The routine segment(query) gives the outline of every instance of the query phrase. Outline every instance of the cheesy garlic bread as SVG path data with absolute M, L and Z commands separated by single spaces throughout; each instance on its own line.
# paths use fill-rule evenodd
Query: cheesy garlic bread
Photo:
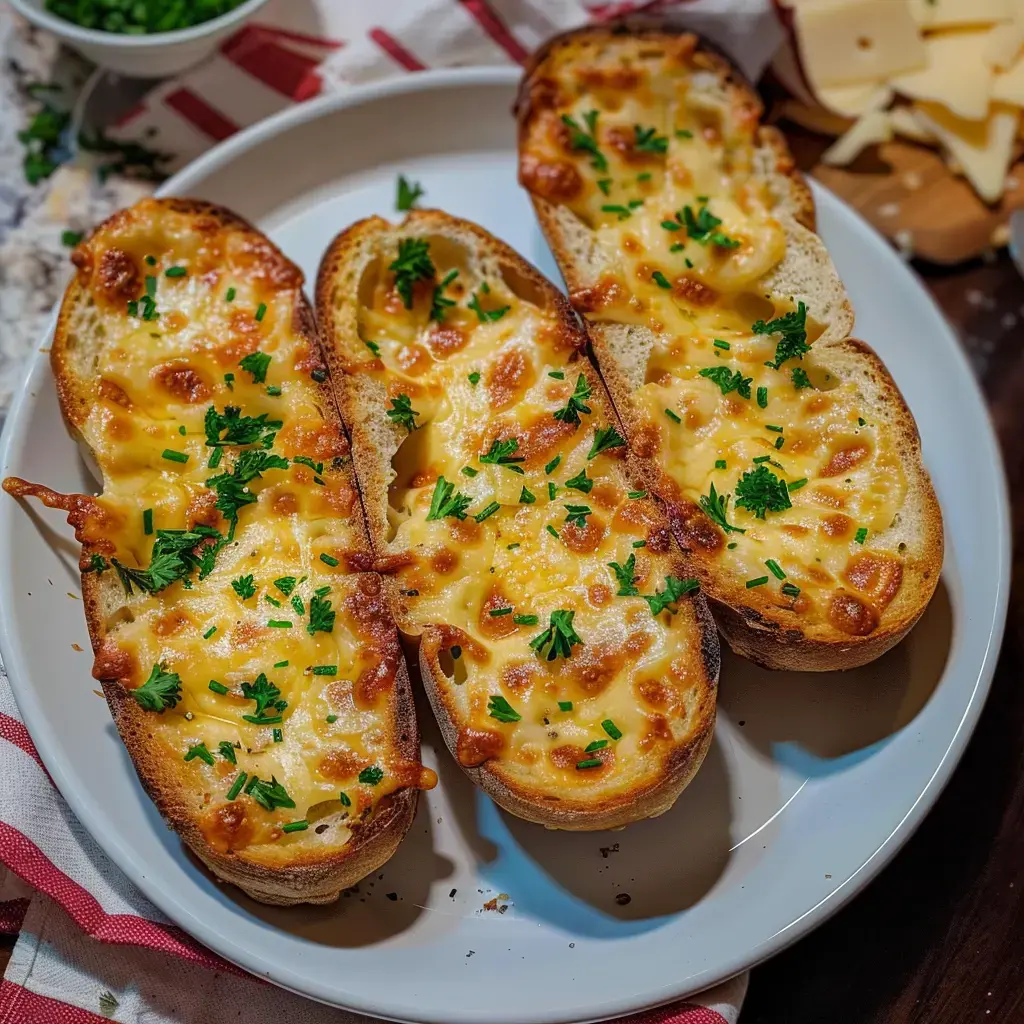
M 415 211 L 399 226 L 374 217 L 352 226 L 333 242 L 320 267 L 316 306 L 345 420 L 378 568 L 388 579 L 401 631 L 418 638 L 421 674 L 446 742 L 460 765 L 500 806 L 521 817 L 553 827 L 578 830 L 616 827 L 666 811 L 696 772 L 712 739 L 719 655 L 715 628 L 670 536 L 666 514 L 636 479 L 617 417 L 585 352 L 586 340 L 562 295 L 517 254 L 476 226 L 434 211 Z
M 412 822 L 419 789 L 433 786 L 435 774 L 421 765 L 413 701 L 398 638 L 370 553 L 349 454 L 299 270 L 256 230 L 224 209 L 189 200 L 146 200 L 113 216 L 73 251 L 77 271 L 62 305 L 51 357 L 64 416 L 103 472 L 100 495 L 63 494 L 10 477 L 4 489 L 66 511 L 82 547 L 83 598 L 95 655 L 94 671 L 142 783 L 172 827 L 215 874 L 267 904 L 327 903 L 388 859 Z
M 655 490 L 670 504 L 673 532 L 690 558 L 722 632 L 734 650 L 768 667 L 807 670 L 845 669 L 871 661 L 901 639 L 921 615 L 937 585 L 943 552 L 942 522 L 912 417 L 886 368 L 866 345 L 849 337 L 854 322 L 850 304 L 815 227 L 813 200 L 777 130 L 759 124 L 762 109 L 756 94 L 723 57 L 694 35 L 630 21 L 621 25 L 583 29 L 555 38 L 536 55 L 525 73 L 518 101 L 519 173 L 568 285 L 571 302 L 585 318 L 598 363 L 635 454 L 657 466 Z

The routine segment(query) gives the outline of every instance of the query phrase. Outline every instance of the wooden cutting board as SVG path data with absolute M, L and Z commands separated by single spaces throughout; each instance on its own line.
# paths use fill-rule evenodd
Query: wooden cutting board
M 1009 186 L 1000 203 L 991 207 L 981 201 L 964 178 L 954 175 L 937 152 L 923 146 L 899 140 L 868 148 L 852 165 L 840 168 L 820 164 L 820 156 L 833 140 L 782 120 L 778 125 L 787 135 L 799 166 L 850 204 L 901 250 L 920 258 L 942 264 L 954 264 L 980 256 L 986 251 L 1006 245 L 1008 238 L 1007 222 L 1011 211 L 1024 207 L 1024 159 L 1018 159 L 1008 175 Z

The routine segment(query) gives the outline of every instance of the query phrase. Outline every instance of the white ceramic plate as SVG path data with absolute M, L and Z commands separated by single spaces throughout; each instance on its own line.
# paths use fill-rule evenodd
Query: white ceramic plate
M 384 871 L 329 908 L 268 909 L 217 883 L 188 856 L 145 797 L 89 675 L 89 644 L 80 604 L 76 546 L 60 514 L 26 510 L 0 495 L 0 641 L 17 698 L 43 759 L 76 814 L 114 861 L 167 915 L 221 955 L 278 984 L 324 1001 L 380 1016 L 442 1024 L 523 1024 L 601 1019 L 679 997 L 740 972 L 811 930 L 866 884 L 910 835 L 947 781 L 979 715 L 998 652 L 1006 608 L 1009 556 L 1007 503 L 999 455 L 979 391 L 954 336 L 922 288 L 877 234 L 830 194 L 816 187 L 821 229 L 858 312 L 858 333 L 884 357 L 915 414 L 947 524 L 946 560 L 938 593 L 920 624 L 902 645 L 869 668 L 841 675 L 770 674 L 728 655 L 724 658 L 717 737 L 699 775 L 669 814 L 616 833 L 560 834 L 511 818 L 475 791 L 446 754 L 429 713 L 423 714 L 425 761 L 438 769 L 442 784 L 424 799 L 410 835 Z M 174 179 L 165 190 L 225 203 L 262 226 L 312 279 L 323 248 L 339 229 L 371 213 L 391 214 L 397 173 L 422 181 L 430 203 L 485 225 L 554 276 L 554 266 L 515 175 L 512 72 L 465 70 L 410 78 L 305 105 L 228 141 Z M 1 469 L 64 489 L 92 488 L 73 443 L 64 434 L 46 357 L 39 355 L 7 427 Z M 508 894 L 506 914 L 481 909 L 497 894 Z

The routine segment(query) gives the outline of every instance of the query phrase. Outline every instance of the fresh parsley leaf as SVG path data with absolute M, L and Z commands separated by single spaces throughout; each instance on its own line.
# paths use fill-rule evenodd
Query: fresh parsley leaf
M 306 628 L 308 633 L 312 635 L 319 631 L 331 633 L 335 623 L 336 613 L 331 607 L 331 601 L 317 591 L 311 599 L 309 605 L 309 620 Z
M 243 576 L 232 581 L 231 586 L 240 599 L 244 601 L 254 596 L 256 591 L 254 583 L 254 578 L 252 574 Z
M 421 414 L 411 407 L 411 398 L 405 394 L 401 394 L 391 400 L 391 409 L 387 410 L 386 415 L 391 422 L 397 425 L 405 427 L 408 433 L 412 433 L 417 427 L 414 419 Z
M 296 805 L 285 789 L 273 774 L 270 783 L 253 775 L 245 787 L 245 792 L 269 812 L 279 808 L 294 808 Z
M 791 507 L 788 488 L 785 481 L 778 477 L 764 464 L 760 464 L 752 471 L 745 472 L 736 485 L 735 492 L 736 498 L 735 503 L 737 507 L 745 508 L 754 513 L 755 517 L 762 520 L 766 518 L 766 513 L 782 511 Z
M 161 713 L 168 708 L 174 708 L 181 699 L 181 680 L 177 673 L 169 672 L 161 662 L 153 665 L 148 679 L 141 685 L 131 691 L 133 698 L 145 710 Z
M 727 248 L 734 248 L 739 246 L 739 241 L 731 239 L 722 233 L 716 230 L 722 223 L 721 219 L 712 215 L 706 205 L 702 205 L 695 215 L 692 206 L 686 205 L 682 211 L 684 224 L 688 235 L 699 243 L 705 245 L 711 242 L 716 245 Z
M 272 469 L 287 469 L 290 461 L 280 456 L 274 455 L 262 449 L 246 449 L 239 456 L 232 471 L 219 474 L 206 480 L 206 485 L 217 493 L 216 507 L 232 525 L 231 536 L 238 517 L 239 510 L 246 505 L 256 502 L 257 498 L 245 485 L 259 477 L 266 471 Z
M 553 414 L 555 419 L 578 426 L 581 422 L 579 413 L 590 414 L 591 408 L 584 403 L 591 397 L 591 389 L 585 375 L 581 373 L 578 377 L 573 394 L 569 398 L 565 407 L 559 409 Z
M 867 538 L 868 533 L 868 529 L 864 527 L 860 527 L 856 532 L 854 539 L 856 543 L 863 545 Z
M 80 243 L 84 236 L 83 232 L 77 232 L 70 230 L 63 230 L 61 237 L 61 241 L 64 246 L 71 248 L 75 247 Z
M 426 517 L 427 520 L 439 520 L 445 517 L 450 516 L 463 521 L 466 517 L 466 510 L 473 499 L 456 491 L 454 484 L 447 481 L 440 475 L 435 485 L 430 508 Z
M 361 771 L 358 776 L 358 781 L 363 784 L 370 785 L 377 785 L 384 778 L 384 771 L 379 766 L 369 766 Z
M 751 399 L 751 388 L 752 378 L 743 377 L 740 371 L 733 371 L 722 365 L 701 369 L 699 375 L 711 380 L 720 388 L 722 396 L 736 390 L 742 398 Z
M 458 276 L 458 270 L 453 268 L 435 287 L 432 294 L 431 310 L 429 315 L 430 319 L 439 322 L 443 321 L 446 309 L 456 305 L 455 300 L 449 299 L 444 296 L 443 292 Z M 379 354 L 379 349 L 375 354 Z
M 241 690 L 244 699 L 256 701 L 256 718 L 263 718 L 268 709 L 272 711 L 283 711 L 287 704 L 279 699 L 282 693 L 277 686 L 268 680 L 264 673 L 260 673 L 252 684 L 242 681 Z
M 572 646 L 584 643 L 574 630 L 573 623 L 575 612 L 570 610 L 557 610 L 550 613 L 549 627 L 530 642 L 530 648 L 542 655 L 547 647 L 547 661 L 553 661 L 559 656 L 566 658 L 572 657 Z
M 584 129 L 571 115 L 562 115 L 561 121 L 570 129 L 570 137 L 569 144 L 571 149 L 586 152 L 591 156 L 591 167 L 600 172 L 607 172 L 608 166 L 607 160 L 600 150 L 596 135 L 596 127 L 598 116 L 598 110 L 592 110 L 583 115 Z
M 596 429 L 593 442 L 587 456 L 588 462 L 601 453 L 613 448 L 625 446 L 627 441 L 619 434 L 614 426 L 609 425 L 608 427 Z
M 804 369 L 798 366 L 793 368 L 791 372 L 791 377 L 795 390 L 813 388 L 813 385 Z
M 699 500 L 700 506 L 710 519 L 726 532 L 746 533 L 745 529 L 736 527 L 727 521 L 727 512 L 730 499 L 730 494 L 718 495 L 713 481 L 710 487 L 709 496 L 701 495 Z
M 515 711 L 506 699 L 500 695 L 492 695 L 489 700 L 488 707 L 489 716 L 494 718 L 503 723 L 513 723 L 521 720 L 521 715 Z
M 648 603 L 652 615 L 656 616 L 667 608 L 671 610 L 671 606 L 675 604 L 685 595 L 699 588 L 699 581 L 695 579 L 680 579 L 674 576 L 666 576 L 665 581 L 666 586 L 664 591 L 657 592 L 653 595 L 643 595 L 644 600 Z
M 586 529 L 587 521 L 587 517 L 593 514 L 589 506 L 583 505 L 574 505 L 570 504 L 565 506 L 567 515 L 565 521 L 566 525 L 573 525 L 582 530 Z
M 291 576 L 287 576 L 274 579 L 274 584 L 286 597 L 290 596 L 296 585 L 297 581 L 295 577 Z
M 494 440 L 488 452 L 480 457 L 479 461 L 484 464 L 493 464 L 502 466 L 522 475 L 524 471 L 516 464 L 524 462 L 526 457 L 518 457 L 514 455 L 519 446 L 518 438 L 510 438 L 506 440 Z
M 519 499 L 519 503 L 524 504 L 534 504 L 537 497 L 524 486 L 521 491 Z
M 467 306 L 475 312 L 480 322 L 493 322 L 501 319 L 511 309 L 510 305 L 490 310 L 484 310 L 481 306 L 478 294 L 474 293 L 471 299 Z
M 778 342 L 774 361 L 765 364 L 777 370 L 789 359 L 801 357 L 811 349 L 807 342 L 806 319 L 807 308 L 804 302 L 800 301 L 797 309 L 770 321 L 758 320 L 750 327 L 753 334 L 777 334 L 781 336 Z
M 668 137 L 657 135 L 655 127 L 645 128 L 637 123 L 634 127 L 635 138 L 633 147 L 637 151 L 665 155 L 668 149 Z
M 617 596 L 635 596 L 640 593 L 635 585 L 636 578 L 635 571 L 636 558 L 635 553 L 631 553 L 625 563 L 621 565 L 615 562 L 607 563 L 608 567 L 612 569 L 619 584 Z
M 267 448 L 272 447 L 277 432 L 284 425 L 282 420 L 269 420 L 265 413 L 257 417 L 243 416 L 239 407 L 226 406 L 223 413 L 218 413 L 215 406 L 211 405 L 206 412 L 204 426 L 207 440 L 206 445 L 212 447 L 239 446 L 260 443 Z
M 425 239 L 411 238 L 399 239 L 397 257 L 387 268 L 394 273 L 395 285 L 406 309 L 411 309 L 413 300 L 413 287 L 416 282 L 422 280 L 429 280 L 435 277 L 436 271 L 429 254 L 429 244 Z
M 197 758 L 212 766 L 214 762 L 213 754 L 208 750 L 204 741 L 189 747 L 183 758 L 186 763 Z
M 89 567 L 81 570 L 82 573 L 96 572 L 101 575 L 103 572 L 108 570 L 110 566 L 104 557 L 95 553 L 91 555 Z
M 594 481 L 588 477 L 584 468 L 575 476 L 565 481 L 565 487 L 578 490 L 584 493 L 589 493 L 593 486 Z
M 218 746 L 218 750 L 222 758 L 223 758 L 233 765 L 237 763 L 236 759 L 235 748 L 229 741 L 221 741 Z
M 238 364 L 241 369 L 251 374 L 255 384 L 265 383 L 267 371 L 271 362 L 271 356 L 261 352 L 253 352 L 241 359 Z
M 397 186 L 395 209 L 400 212 L 405 212 L 413 209 L 418 201 L 425 193 L 419 183 L 408 181 L 403 175 L 399 175 Z

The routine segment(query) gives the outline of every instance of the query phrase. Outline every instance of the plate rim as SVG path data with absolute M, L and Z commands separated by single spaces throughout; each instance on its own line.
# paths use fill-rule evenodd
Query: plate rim
M 602 1020 L 664 1004 L 726 980 L 765 961 L 815 929 L 844 906 L 874 879 L 909 839 L 945 788 L 973 733 L 991 687 L 1007 619 L 1012 541 L 1008 487 L 1002 455 L 984 395 L 955 332 L 948 324 L 940 336 L 948 357 L 957 365 L 975 402 L 986 412 L 983 456 L 993 463 L 1000 486 L 995 496 L 999 572 L 994 582 L 994 617 L 986 626 L 988 634 L 970 698 L 948 744 L 921 792 L 873 853 L 845 881 L 764 942 L 734 957 L 694 987 L 694 979 L 641 993 L 633 993 L 584 1011 L 584 1020 Z M 313 991 L 289 967 L 269 974 L 263 955 L 238 946 L 229 934 L 207 924 L 171 893 L 148 881 L 144 865 L 136 865 L 131 852 L 102 830 L 91 827 L 90 795 L 79 790 L 65 763 L 47 719 L 35 700 L 27 655 L 10 629 L 11 580 L 0 579 L 0 652 L 21 714 L 48 772 L 77 818 L 116 865 L 142 894 L 173 922 L 213 952 L 248 972 L 307 998 L 387 1019 L 397 1019 L 377 1002 L 346 993 L 346 1004 L 337 1003 L 337 992 Z M 507 86 L 511 91 L 521 78 L 520 68 L 500 66 L 432 70 L 352 87 L 288 108 L 233 135 L 181 169 L 155 192 L 156 196 L 188 195 L 193 186 L 251 149 L 295 127 L 345 109 L 396 95 L 461 86 Z M 19 425 L 35 400 L 31 386 L 48 370 L 45 355 L 61 303 L 57 301 L 6 418 L 0 445 L 0 468 L 6 473 Z M 842 209 L 849 227 L 892 260 L 899 260 L 885 240 L 855 211 L 818 182 L 809 181 L 815 198 Z M 456 1010 L 434 1008 L 418 1019 L 446 1024 L 474 1024 Z M 581 1017 L 552 1016 L 542 1011 L 516 1017 L 525 1024 L 579 1021 Z M 918 282 L 921 298 L 943 316 L 932 295 Z M 12 515 L 14 504 L 0 502 L 0 521 Z

